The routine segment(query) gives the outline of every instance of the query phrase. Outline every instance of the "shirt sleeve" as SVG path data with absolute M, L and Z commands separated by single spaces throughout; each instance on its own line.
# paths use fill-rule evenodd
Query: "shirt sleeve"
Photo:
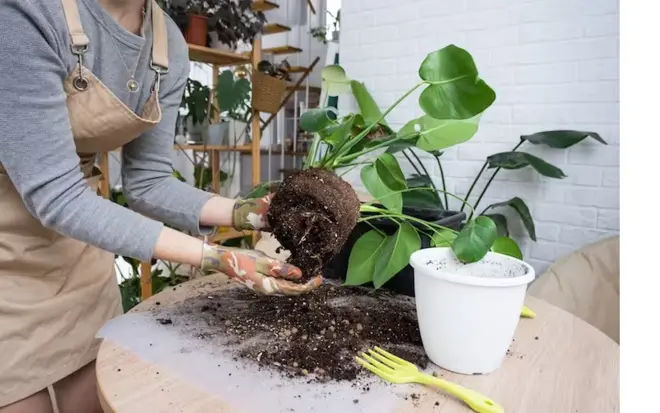
M 144 260 L 152 259 L 154 247 L 162 229 L 162 224 L 113 203 L 97 195 L 84 180 L 72 135 L 63 83 L 67 75 L 65 64 L 57 53 L 57 41 L 52 27 L 40 12 L 29 2 L 21 0 L 5 0 L 0 7 L 0 74 L 0 90 L 2 94 L 0 101 L 0 161 L 29 212 L 43 225 L 64 235 L 114 253 Z
M 170 72 L 163 77 L 160 90 L 160 101 L 162 120 L 150 130 L 123 147 L 122 154 L 122 187 L 129 206 L 136 211 L 180 229 L 191 231 L 195 235 L 208 234 L 213 228 L 200 226 L 200 216 L 203 205 L 215 194 L 200 190 L 189 184 L 180 181 L 173 176 L 172 156 L 173 158 L 175 128 L 181 100 L 190 69 L 187 46 L 177 28 L 174 32 L 170 27 L 169 41 L 174 45 L 170 49 Z

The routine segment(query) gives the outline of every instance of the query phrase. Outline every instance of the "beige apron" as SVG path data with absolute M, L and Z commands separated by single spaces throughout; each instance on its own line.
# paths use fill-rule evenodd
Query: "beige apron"
M 0 406 L 5 406 L 29 396 L 76 371 L 96 358 L 99 342 L 94 336 L 105 322 L 122 313 L 121 301 L 116 279 L 113 254 L 64 236 L 44 226 L 29 213 L 11 181 L 0 164 L 0 285 Z M 145 105 L 141 117 L 126 106 L 83 65 L 89 42 L 81 23 L 76 0 L 61 0 L 71 39 L 71 49 L 78 60 L 77 66 L 64 82 L 70 122 L 83 173 L 92 188 L 97 189 L 101 175 L 94 163 L 98 153 L 118 148 L 134 139 L 157 124 L 162 116 L 157 96 L 161 75 L 168 72 L 167 31 L 163 13 L 153 0 L 152 7 L 153 44 L 151 67 L 155 73 L 154 85 L 142 85 L 152 88 L 152 95 Z

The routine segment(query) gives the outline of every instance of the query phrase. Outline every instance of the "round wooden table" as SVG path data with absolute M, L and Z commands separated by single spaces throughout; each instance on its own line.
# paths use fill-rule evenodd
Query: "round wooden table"
M 568 313 L 533 297 L 528 297 L 525 303 L 537 313 L 536 319 L 521 319 L 508 356 L 499 370 L 486 376 L 465 376 L 436 369 L 444 378 L 487 395 L 503 406 L 507 413 L 604 413 L 619 412 L 619 346 L 598 330 Z M 100 349 L 97 361 L 97 374 L 99 394 L 106 413 L 140 413 L 163 412 L 205 413 L 237 412 L 224 401 L 204 391 L 174 374 L 145 361 L 130 351 L 106 339 Z M 230 285 L 225 276 L 219 274 L 196 279 L 157 294 L 135 308 L 134 312 L 142 312 L 165 306 Z M 418 397 L 413 400 L 402 401 L 391 412 L 415 412 L 469 413 L 470 409 L 459 401 L 433 389 L 419 386 Z M 356 404 L 356 411 L 361 411 Z

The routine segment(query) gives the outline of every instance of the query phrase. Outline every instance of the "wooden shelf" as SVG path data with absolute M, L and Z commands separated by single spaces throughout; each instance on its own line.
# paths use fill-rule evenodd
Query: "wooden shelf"
M 189 44 L 189 57 L 191 61 L 206 63 L 221 66 L 225 66 L 246 64 L 250 62 L 249 54 L 245 54 L 222 50 L 215 49 L 196 45 Z
M 271 1 L 265 0 L 257 0 L 252 2 L 252 10 L 255 11 L 266 11 L 275 9 L 280 8 L 278 4 Z
M 278 55 L 291 54 L 298 53 L 302 52 L 302 49 L 296 47 L 290 46 L 277 46 L 279 47 L 268 48 L 261 50 L 266 54 L 271 54 Z
M 301 73 L 305 72 L 308 68 L 303 66 L 291 66 L 290 68 L 286 70 L 286 72 L 291 73 Z
M 202 151 L 206 151 L 237 152 L 245 152 L 249 153 L 253 150 L 251 145 L 235 146 L 214 145 L 192 144 L 185 144 L 181 145 L 177 144 L 173 146 L 175 149 L 188 150 Z
M 267 24 L 264 28 L 263 34 L 266 35 L 280 33 L 292 31 L 290 27 L 282 24 L 276 23 L 272 23 L 274 24 Z
M 305 151 L 294 151 L 286 150 L 285 149 L 284 154 L 288 156 L 307 156 L 309 152 Z M 274 155 L 279 155 L 283 152 L 279 149 L 272 149 L 271 154 Z M 261 153 L 264 154 L 268 154 L 268 149 L 261 149 Z

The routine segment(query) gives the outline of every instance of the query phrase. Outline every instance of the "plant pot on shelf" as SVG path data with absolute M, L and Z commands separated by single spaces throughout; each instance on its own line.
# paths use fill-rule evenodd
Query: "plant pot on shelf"
M 285 94 L 287 85 L 286 81 L 268 75 L 262 72 L 254 70 L 252 73 L 252 105 L 253 109 L 263 112 L 270 113 L 276 113 Z
M 383 218 L 371 220 L 367 223 L 358 223 L 349 236 L 341 251 L 332 260 L 324 272 L 324 277 L 332 279 L 339 279 L 343 282 L 347 274 L 350 255 L 353 247 L 360 237 L 375 227 L 389 235 L 393 235 L 399 226 L 390 219 Z M 458 231 L 466 216 L 464 212 L 403 207 L 402 213 L 407 215 L 443 226 Z M 415 296 L 414 272 L 412 266 L 408 265 L 381 287 L 402 295 Z M 420 232 L 421 248 L 431 248 L 430 238 Z M 414 226 L 420 229 L 424 228 L 420 223 L 410 222 Z M 373 283 L 363 285 L 373 289 Z M 365 216 L 370 214 L 362 214 Z
M 188 142 L 192 144 L 203 143 L 206 132 L 208 125 L 206 122 L 202 123 L 193 124 L 192 119 L 190 117 L 186 119 L 186 129 L 188 140 Z
M 527 286 L 535 277 L 534 269 L 530 265 L 512 257 L 490 252 L 480 261 L 469 264 L 460 263 L 450 248 L 429 248 L 412 253 L 410 262 L 414 269 L 417 316 L 422 340 L 425 351 L 432 362 L 445 369 L 462 374 L 488 374 L 498 369 L 505 357 L 514 335 L 524 303 Z
M 229 128 L 229 122 L 221 122 L 219 123 L 211 124 L 206 128 L 206 132 L 204 138 L 204 142 L 208 145 L 227 145 L 227 141 Z
M 208 18 L 205 16 L 194 14 L 188 14 L 188 22 L 185 33 L 185 38 L 187 43 L 205 47 L 207 45 L 208 25 Z

